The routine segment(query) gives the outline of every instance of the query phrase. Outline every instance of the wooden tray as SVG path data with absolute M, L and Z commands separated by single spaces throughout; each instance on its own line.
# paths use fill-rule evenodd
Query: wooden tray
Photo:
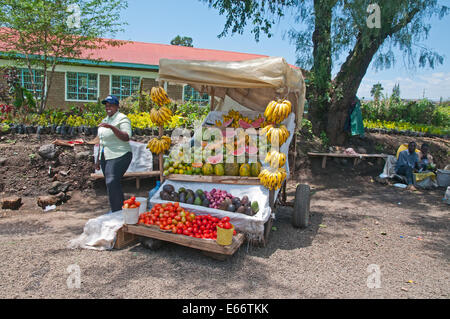
M 156 239 L 169 242 L 196 249 L 216 254 L 230 256 L 235 253 L 245 240 L 245 236 L 243 233 L 239 233 L 235 236 L 233 236 L 232 244 L 228 246 L 221 246 L 214 240 L 210 240 L 195 238 L 183 235 L 170 233 L 161 231 L 152 227 L 148 227 L 139 225 L 124 225 L 123 230 L 127 233 Z
M 249 185 L 261 185 L 259 177 L 252 177 L 230 176 L 212 176 L 192 175 L 174 174 L 170 174 L 165 178 L 169 180 L 179 181 L 198 182 L 205 183 L 226 184 Z

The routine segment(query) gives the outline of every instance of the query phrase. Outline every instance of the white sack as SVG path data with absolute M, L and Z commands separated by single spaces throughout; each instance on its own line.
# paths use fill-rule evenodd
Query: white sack
M 153 160 L 151 151 L 146 146 L 146 144 L 133 141 L 129 141 L 130 145 L 132 149 L 132 153 L 133 155 L 132 160 L 128 169 L 127 172 L 131 173 L 132 172 L 145 172 L 153 170 Z M 99 145 L 94 145 L 94 157 L 97 158 L 97 156 Z M 103 174 L 101 169 L 94 172 L 98 174 Z
M 113 248 L 115 243 L 117 232 L 124 224 L 124 219 L 122 211 L 121 211 L 110 214 L 106 214 L 96 218 L 88 220 L 84 228 L 83 232 L 79 237 L 72 240 L 68 243 L 68 248 L 73 249 L 79 248 L 97 250 L 109 250 Z

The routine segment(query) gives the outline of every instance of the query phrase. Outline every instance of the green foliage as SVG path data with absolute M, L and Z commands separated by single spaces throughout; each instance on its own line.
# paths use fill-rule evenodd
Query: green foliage
M 195 121 L 203 121 L 206 117 L 210 110 L 210 105 L 203 106 L 197 103 L 189 101 L 182 104 L 178 105 L 174 114 L 179 115 L 185 118 L 185 125 L 188 127 L 193 127 Z
M 361 108 L 364 120 L 377 121 L 406 122 L 414 124 L 423 124 L 437 126 L 447 126 L 450 122 L 450 106 L 438 106 L 425 98 L 419 101 L 406 101 L 398 100 L 394 97 L 382 100 L 378 103 L 374 101 L 367 102 L 362 104 Z
M 193 47 L 193 39 L 190 37 L 186 37 L 184 36 L 182 37 L 178 35 L 173 39 L 172 39 L 170 43 L 171 45 L 175 45 L 189 47 Z
M 323 147 L 328 149 L 329 145 L 329 138 L 328 138 L 326 133 L 325 132 L 321 132 L 320 136 L 319 137 L 322 143 L 322 145 Z

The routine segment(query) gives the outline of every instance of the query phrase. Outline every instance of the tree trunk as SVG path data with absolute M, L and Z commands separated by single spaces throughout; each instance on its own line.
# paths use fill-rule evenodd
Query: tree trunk
M 311 119 L 313 126 L 313 132 L 317 135 L 326 130 L 326 124 L 328 119 L 329 99 L 329 90 L 331 82 L 332 60 L 331 54 L 332 54 L 331 30 L 332 20 L 332 10 L 337 0 L 314 0 L 315 20 L 315 29 L 313 33 L 313 50 L 314 64 L 312 70 L 312 84 L 309 86 L 307 94 Z
M 364 45 L 361 37 L 358 37 L 356 45 L 341 68 L 334 81 L 335 86 L 332 92 L 332 102 L 329 109 L 329 114 L 333 115 L 328 118 L 327 127 L 327 135 L 331 144 L 336 145 L 342 145 L 347 140 L 348 134 L 344 130 L 345 125 L 348 115 L 348 111 L 356 97 L 357 92 L 360 85 L 374 56 L 382 42 L 377 39 L 373 41 L 368 45 Z

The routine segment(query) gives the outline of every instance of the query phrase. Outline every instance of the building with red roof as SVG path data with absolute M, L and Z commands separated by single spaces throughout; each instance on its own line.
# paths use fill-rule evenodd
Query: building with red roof
M 91 102 L 95 102 L 111 94 L 123 99 L 139 91 L 141 84 L 145 92 L 157 84 L 156 80 L 159 68 L 159 62 L 160 58 L 191 60 L 220 61 L 241 61 L 259 58 L 268 56 L 252 54 L 161 44 L 126 41 L 120 46 L 109 46 L 104 49 L 88 51 L 77 59 L 61 59 L 60 63 L 56 66 L 54 78 L 49 92 L 48 107 L 64 108 L 81 105 Z M 182 101 L 192 98 L 201 102 L 207 101 L 207 97 L 200 95 L 187 85 L 169 85 L 166 89 L 170 97 L 175 100 Z M 27 69 L 20 69 L 20 80 L 24 88 L 31 88 L 31 77 Z M 36 83 L 42 85 L 42 71 L 33 69 L 33 77 Z M 14 64 L 4 53 L 0 53 L 0 66 Z

